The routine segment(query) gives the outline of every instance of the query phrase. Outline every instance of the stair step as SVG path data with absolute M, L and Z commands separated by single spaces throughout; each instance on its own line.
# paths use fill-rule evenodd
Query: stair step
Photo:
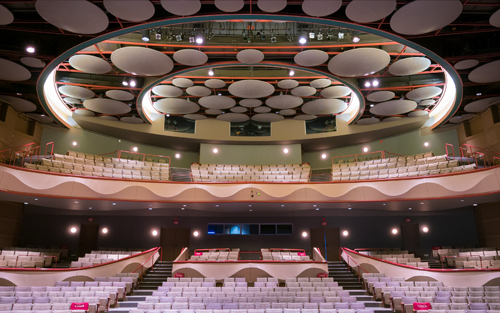
M 153 292 L 153 290 L 134 290 L 132 294 L 132 296 L 152 296 Z M 128 297 L 130 297 L 129 295 Z
M 123 302 L 119 302 L 119 307 L 124 308 L 136 308 L 138 303 L 139 302 L 130 302 L 127 301 Z
M 127 301 L 140 302 L 141 302 L 146 300 L 146 296 L 144 295 L 140 296 L 136 295 L 137 296 L 132 295 L 131 296 L 127 296 Z

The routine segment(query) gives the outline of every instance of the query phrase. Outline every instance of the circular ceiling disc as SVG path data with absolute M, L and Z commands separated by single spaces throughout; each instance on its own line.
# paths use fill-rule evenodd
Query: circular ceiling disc
M 248 111 L 248 109 L 244 107 L 238 106 L 236 107 L 234 107 L 230 108 L 230 111 L 234 113 L 243 113 Z
M 429 99 L 427 100 L 423 100 L 418 103 L 419 106 L 425 106 L 427 107 L 435 104 L 436 102 L 435 100 Z
M 310 82 L 310 86 L 316 88 L 323 88 L 327 87 L 331 85 L 331 80 L 327 79 L 317 79 Z
M 478 100 L 471 102 L 466 105 L 465 104 L 464 110 L 467 112 L 475 113 L 479 113 L 485 111 L 489 106 L 494 105 L 499 105 L 500 103 L 500 97 L 493 97 L 489 98 L 486 98 Z
M 131 111 L 131 107 L 123 102 L 115 100 L 102 98 L 95 98 L 93 99 L 88 99 L 83 102 L 83 106 L 88 109 L 99 113 L 110 114 L 125 114 Z
M 67 85 L 63 86 L 62 86 L 58 89 L 61 94 L 72 97 L 78 99 L 86 99 L 91 98 L 95 96 L 94 92 L 86 88 L 78 86 L 74 86 Z
M 236 101 L 232 98 L 225 96 L 212 95 L 210 96 L 206 96 L 199 99 L 198 103 L 202 106 L 206 108 L 213 109 L 228 109 L 236 105 Z
M 297 87 L 291 90 L 291 94 L 295 96 L 302 97 L 311 96 L 315 94 L 317 90 L 315 88 L 308 86 L 299 86 L 301 87 Z
M 113 116 L 105 115 L 103 115 L 98 118 L 109 121 L 118 121 L 118 118 Z
M 73 110 L 73 114 L 75 114 L 83 116 L 87 116 L 91 117 L 95 116 L 95 113 L 89 110 L 85 109 L 78 109 L 74 111 Z
M 249 116 L 245 115 L 246 114 L 232 113 L 225 113 L 227 114 L 222 114 L 217 116 L 216 119 L 219 120 L 230 122 L 242 122 L 250 120 Z
M 206 119 L 208 118 L 204 115 L 198 114 L 187 114 L 183 116 L 184 118 L 192 120 L 201 120 Z
M 242 9 L 244 5 L 244 0 L 215 0 L 214 5 L 220 10 L 224 12 L 236 12 Z
M 390 100 L 392 101 L 383 102 L 376 105 L 370 109 L 370 113 L 377 115 L 387 116 L 388 115 L 394 115 L 403 114 L 411 111 L 415 109 L 417 105 L 414 101 L 408 100 Z
M 295 110 L 291 109 L 283 109 L 279 111 L 279 114 L 286 116 L 294 115 L 296 112 Z
M 282 89 L 291 89 L 297 87 L 299 84 L 299 82 L 295 80 L 289 79 L 285 79 L 287 80 L 282 80 L 278 82 L 277 86 Z
M 199 50 L 191 49 L 185 49 L 177 51 L 173 54 L 173 59 L 177 62 L 184 65 L 191 66 L 198 66 L 204 64 L 208 61 L 208 56 L 203 52 Z
M 111 55 L 111 62 L 120 69 L 128 73 L 132 73 L 133 75 L 146 76 L 157 76 L 164 75 L 172 70 L 174 66 L 173 61 L 166 55 L 156 50 L 142 47 L 129 46 L 115 50 Z
M 143 124 L 143 120 L 141 118 L 133 117 L 122 117 L 120 120 L 121 122 L 129 124 Z
M 394 121 L 401 120 L 401 117 L 389 117 L 385 118 L 381 121 L 384 122 L 389 122 Z
M 261 107 L 257 107 L 253 109 L 254 112 L 261 113 L 267 113 L 271 111 L 271 108 L 266 106 L 259 106 Z
M 145 21 L 149 19 L 153 16 L 155 12 L 155 8 L 153 4 L 148 0 L 104 0 L 103 3 L 107 11 L 108 11 L 116 17 L 120 19 L 128 21 L 137 22 Z
M 159 96 L 166 97 L 178 97 L 182 95 L 183 95 L 183 90 L 177 87 L 169 85 L 159 85 L 152 88 L 152 92 L 157 95 Z
M 204 84 L 205 84 L 206 87 L 214 89 L 221 88 L 225 87 L 226 83 L 222 80 L 218 79 L 208 79 L 210 80 L 206 80 Z
M 185 78 L 176 78 L 172 80 L 173 85 L 174 85 L 178 87 L 185 88 L 193 86 L 194 84 L 192 80 Z
M 357 125 L 370 125 L 375 124 L 380 122 L 380 119 L 376 118 L 365 118 L 358 120 Z
M 491 83 L 500 81 L 500 60 L 496 60 L 483 65 L 475 69 L 469 73 L 468 77 L 470 81 L 478 83 Z
M 402 76 L 413 75 L 422 72 L 430 66 L 431 62 L 428 58 L 422 57 L 409 57 L 404 59 L 401 59 L 393 63 L 389 68 L 390 73 L 396 76 Z
M 299 115 L 294 117 L 293 119 L 296 120 L 305 120 L 303 121 L 315 119 L 318 117 L 316 115 L 312 115 L 302 114 L 304 115 Z
M 134 99 L 135 98 L 133 94 L 127 91 L 119 90 L 110 90 L 106 92 L 106 96 L 112 99 L 123 101 L 129 101 Z
M 262 101 L 257 99 L 244 99 L 240 100 L 239 104 L 244 107 L 250 108 L 257 107 L 261 105 L 262 105 Z
M 187 88 L 186 91 L 187 94 L 200 97 L 207 96 L 211 94 L 211 90 L 209 88 L 202 86 L 193 86 Z
M 265 12 L 272 13 L 278 12 L 282 10 L 286 7 L 287 3 L 287 0 L 257 0 L 257 5 L 259 9 Z
M 459 17 L 463 8 L 461 1 L 457 0 L 434 0 L 430 1 L 421 0 L 410 2 L 399 9 L 391 16 L 390 25 L 395 32 L 406 35 L 416 35 L 428 33 L 442 28 L 451 23 Z
M 343 86 L 334 86 L 323 89 L 321 92 L 321 96 L 325 98 L 338 98 L 345 97 L 351 94 L 351 89 L 347 87 Z
M 315 100 L 305 103 L 301 108 L 302 112 L 313 115 L 323 115 L 339 113 L 343 111 L 347 108 L 347 104 L 343 101 L 338 99 L 319 99 Z
M 77 99 L 70 97 L 66 97 L 62 100 L 65 100 L 63 101 L 69 104 L 81 104 L 82 102 L 78 99 Z
M 289 95 L 277 95 L 279 96 L 274 96 L 267 99 L 265 103 L 266 103 L 266 105 L 272 108 L 281 109 L 287 109 L 294 108 L 299 106 L 303 103 L 303 99 L 297 96 Z
M 302 3 L 302 8 L 303 12 L 310 16 L 317 17 L 321 17 L 333 14 L 342 6 L 342 0 L 327 0 L 329 1 L 321 0 L 304 0 Z
M 442 93 L 442 89 L 438 87 L 431 86 L 429 87 L 423 87 L 415 89 L 411 91 L 406 94 L 406 98 L 417 101 L 434 97 L 439 95 Z
M 500 27 L 500 9 L 499 9 L 493 13 L 490 17 L 489 22 L 492 26 L 496 27 Z
M 14 16 L 7 8 L 2 5 L 0 5 L 0 25 L 7 25 L 13 22 L 14 20 Z
M 28 113 L 27 115 L 31 117 L 41 123 L 44 124 L 52 123 L 53 121 L 53 119 L 51 117 L 44 115 L 33 113 Z
M 36 110 L 36 105 L 33 103 L 27 100 L 21 98 L 10 96 L 4 95 L 0 95 L 0 100 L 6 102 L 11 105 L 14 110 L 18 112 L 31 112 Z
M 188 101 L 183 99 L 175 98 L 163 98 L 154 103 L 154 107 L 159 111 L 163 113 L 174 114 L 188 114 L 197 112 L 201 108 L 196 103 Z
M 228 88 L 229 93 L 235 96 L 243 98 L 259 98 L 266 97 L 272 94 L 275 90 L 274 86 L 267 82 L 262 81 L 258 80 L 242 80 L 231 84 Z
M 390 100 L 394 98 L 395 97 L 395 93 L 390 91 L 378 91 L 380 92 L 376 92 L 370 93 L 367 97 L 366 96 L 367 100 L 374 102 L 381 102 Z
M 12 61 L 4 59 L 0 59 L 0 80 L 13 81 L 23 81 L 27 80 L 31 78 L 31 72 L 24 67 Z
M 317 50 L 311 49 L 312 50 L 307 50 L 300 52 L 299 53 L 295 55 L 294 60 L 298 65 L 307 67 L 316 66 L 323 64 L 328 61 L 328 54 L 325 52 L 321 50 Z
M 260 50 L 252 49 L 246 49 L 239 52 L 238 51 L 237 57 L 236 55 L 238 61 L 245 64 L 255 64 L 260 62 L 264 59 L 264 55 Z
M 24 57 L 20 59 L 21 63 L 22 63 L 27 66 L 35 68 L 41 68 L 45 67 L 46 63 L 42 60 L 37 58 L 31 57 Z
M 75 55 L 71 57 L 70 56 L 69 61 L 70 65 L 74 68 L 85 73 L 98 74 L 104 74 L 109 72 L 113 69 L 110 64 L 101 58 L 89 55 Z
M 424 110 L 418 110 L 416 111 L 411 112 L 407 115 L 410 117 L 416 117 L 425 116 L 429 114 L 429 112 Z
M 457 62 L 454 66 L 454 68 L 458 70 L 462 70 L 472 68 L 478 65 L 479 63 L 479 61 L 475 59 L 466 59 L 468 60 L 464 60 Z
M 391 14 L 396 9 L 397 1 L 395 0 L 374 1 L 372 0 L 353 0 L 347 5 L 345 13 L 349 19 L 355 22 L 362 23 L 368 23 L 377 21 L 381 20 Z
M 458 124 L 462 122 L 470 119 L 474 117 L 476 115 L 472 114 L 463 114 L 465 115 L 457 116 L 456 116 L 450 119 L 449 122 L 454 124 Z
M 356 77 L 363 76 L 375 73 L 381 70 L 387 66 L 391 59 L 389 54 L 384 50 L 373 48 L 358 48 L 346 51 L 339 54 L 334 57 L 329 61 L 328 66 L 329 71 L 338 76 L 351 77 Z
M 57 27 L 70 32 L 81 34 L 94 34 L 102 32 L 108 27 L 109 21 L 105 12 L 96 5 L 88 1 L 84 0 L 63 1 L 57 0 L 37 0 L 35 3 L 35 7 L 38 14 L 49 23 Z
M 211 115 L 217 115 L 222 114 L 222 111 L 218 109 L 209 109 L 205 110 L 205 113 Z
M 251 120 L 253 121 L 262 122 L 274 122 L 284 120 L 284 118 L 282 115 L 271 113 L 264 113 L 260 114 L 257 114 L 253 116 L 252 116 Z
M 175 15 L 182 16 L 187 16 L 195 14 L 201 9 L 201 0 L 161 0 L 161 4 L 164 9 L 168 12 Z

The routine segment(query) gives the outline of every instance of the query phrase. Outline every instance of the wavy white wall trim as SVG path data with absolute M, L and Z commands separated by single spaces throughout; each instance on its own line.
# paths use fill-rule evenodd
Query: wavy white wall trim
M 483 286 L 493 279 L 500 278 L 500 270 L 446 270 L 424 269 L 417 269 L 400 265 L 396 265 L 392 263 L 379 260 L 354 252 L 355 251 L 344 250 L 341 256 L 345 261 L 350 263 L 351 266 L 356 267 L 355 263 L 351 260 L 354 259 L 362 268 L 364 264 L 368 264 L 377 269 L 379 273 L 384 273 L 389 277 L 405 277 L 406 280 L 411 280 L 412 277 L 419 277 L 419 280 L 423 280 L 422 277 L 427 277 L 431 280 L 442 281 L 445 286 Z M 348 255 L 353 259 L 349 260 Z
M 126 270 L 126 273 L 136 269 L 152 255 L 154 256 L 144 265 L 146 269 L 150 268 L 161 255 L 154 249 L 151 249 L 139 255 L 109 263 L 108 264 L 78 269 L 0 269 L 0 278 L 4 279 L 9 281 L 17 286 L 54 286 L 57 281 L 62 281 L 67 280 L 73 277 L 81 276 L 90 277 L 92 280 L 96 277 L 109 277 L 121 272 L 129 265 L 138 264 L 131 270 Z

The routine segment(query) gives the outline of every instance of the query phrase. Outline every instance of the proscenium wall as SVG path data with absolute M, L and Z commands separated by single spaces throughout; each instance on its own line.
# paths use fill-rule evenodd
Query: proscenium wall
M 350 146 L 322 151 L 303 152 L 303 162 L 310 163 L 313 169 L 323 168 L 327 168 L 331 167 L 332 161 L 332 157 L 359 154 L 364 153 L 363 148 L 368 146 L 369 152 L 381 151 L 382 150 L 402 155 L 412 155 L 431 151 L 436 155 L 441 155 L 446 154 L 445 147 L 447 143 L 452 144 L 458 157 L 458 150 L 459 144 L 458 135 L 456 129 L 452 129 L 448 130 L 444 129 L 432 131 L 429 129 L 422 129 L 391 137 L 387 137 L 381 140 Z M 365 155 L 368 157 L 379 157 L 380 154 Z M 322 160 L 321 156 L 324 152 L 328 157 Z M 430 144 L 426 147 L 424 145 L 425 141 Z M 449 151 L 451 155 L 451 149 Z
M 302 162 L 301 144 L 280 145 L 228 145 L 206 144 L 200 144 L 200 163 L 209 164 L 261 165 L 301 164 Z M 215 147 L 219 151 L 215 154 L 214 152 Z M 284 149 L 288 149 L 288 153 L 284 153 Z
M 399 228 L 406 218 L 411 218 L 413 223 L 419 223 L 420 228 L 425 225 L 430 229 L 429 233 L 421 233 L 421 253 L 430 253 L 432 246 L 466 246 L 473 247 L 478 245 L 473 209 L 469 208 L 450 211 L 444 211 L 429 213 L 422 212 L 352 211 L 341 212 L 334 216 L 326 211 L 331 216 L 324 216 L 317 212 L 303 216 L 252 216 L 248 214 L 238 216 L 234 213 L 223 216 L 198 216 L 189 216 L 189 210 L 184 211 L 177 216 L 180 228 L 191 228 L 191 233 L 196 230 L 200 232 L 200 237 L 191 237 L 190 249 L 203 248 L 226 247 L 257 251 L 261 248 L 281 247 L 310 249 L 310 240 L 300 237 L 303 231 L 309 232 L 310 228 L 321 227 L 321 222 L 324 217 L 330 226 L 350 231 L 348 237 L 341 237 L 341 245 L 350 248 L 400 248 L 403 244 L 400 235 L 392 235 L 391 228 Z M 20 245 L 58 245 L 69 246 L 74 253 L 78 248 L 78 234 L 70 234 L 69 229 L 73 226 L 78 227 L 90 217 L 94 217 L 94 222 L 109 229 L 109 233 L 105 235 L 99 233 L 98 247 L 135 248 L 151 248 L 160 244 L 160 238 L 151 236 L 152 229 L 159 230 L 163 227 L 173 227 L 174 216 L 153 215 L 161 209 L 151 210 L 151 215 L 131 216 L 124 212 L 113 214 L 101 215 L 97 212 L 85 211 L 71 212 L 80 215 L 44 214 L 44 209 L 33 207 L 25 210 L 20 238 Z M 207 223 L 293 223 L 293 235 L 207 235 Z
M 54 142 L 54 152 L 60 154 L 66 154 L 68 150 L 93 154 L 99 154 L 110 153 L 119 150 L 132 151 L 133 147 L 138 147 L 138 152 L 142 153 L 166 156 L 171 156 L 171 166 L 178 167 L 189 168 L 191 164 L 199 161 L 199 153 L 190 151 L 179 151 L 171 149 L 147 145 L 114 137 L 103 135 L 74 127 L 70 129 L 65 129 L 45 126 L 43 130 L 41 142 L 42 142 L 42 153 L 44 153 L 46 143 L 50 142 Z M 180 154 L 180 158 L 176 160 L 175 156 L 176 152 Z M 72 145 L 73 142 L 77 142 L 77 146 Z M 124 156 L 134 156 L 130 154 L 124 154 Z M 133 157 L 142 157 L 142 155 L 136 155 Z

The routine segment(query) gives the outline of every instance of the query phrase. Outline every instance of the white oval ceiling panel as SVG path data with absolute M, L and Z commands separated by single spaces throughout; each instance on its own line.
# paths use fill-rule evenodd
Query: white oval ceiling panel
M 71 57 L 70 56 L 69 61 L 70 65 L 74 68 L 85 73 L 96 74 L 102 74 L 110 72 L 112 69 L 111 65 L 103 59 L 95 56 L 87 55 L 75 55 Z
M 218 109 L 206 109 L 205 112 L 206 114 L 213 115 L 217 115 L 222 114 L 222 111 Z
M 86 99 L 91 98 L 95 96 L 94 92 L 86 88 L 78 86 L 74 86 L 67 85 L 63 86 L 62 86 L 58 89 L 61 94 L 75 98 L 80 99 Z
M 98 118 L 109 121 L 118 121 L 119 119 L 117 117 L 108 115 L 103 115 Z
M 199 99 L 198 103 L 202 106 L 206 108 L 213 109 L 228 109 L 236 105 L 236 101 L 232 98 L 225 96 L 212 95 L 210 96 L 206 96 Z
M 423 100 L 418 103 L 419 106 L 430 106 L 435 104 L 436 102 L 435 100 L 429 99 L 427 100 Z
M 208 96 L 211 94 L 211 90 L 209 88 L 202 86 L 191 86 L 193 87 L 189 87 L 186 89 L 186 93 L 193 96 L 203 97 L 204 96 Z
M 347 104 L 343 101 L 338 99 L 317 99 L 319 100 L 315 100 L 305 103 L 301 108 L 302 112 L 313 115 L 323 115 L 339 113 L 343 111 L 347 108 Z
M 391 16 L 390 25 L 395 32 L 406 35 L 416 35 L 428 33 L 443 28 L 458 18 L 462 11 L 463 6 L 460 0 L 434 0 L 430 1 L 420 0 L 410 2 L 399 9 Z
M 359 125 L 370 125 L 375 124 L 380 122 L 380 119 L 376 118 L 364 118 L 359 120 L 358 120 L 356 124 Z
M 395 97 L 395 93 L 390 91 L 378 91 L 380 92 L 376 92 L 370 93 L 367 97 L 366 96 L 367 100 L 374 102 L 381 102 L 390 100 L 394 98 Z
M 474 101 L 467 104 L 464 108 L 465 112 L 477 113 L 485 111 L 489 106 L 494 105 L 499 105 L 500 103 L 500 97 L 489 97 L 491 98 L 486 98 Z
M 24 67 L 12 61 L 4 59 L 0 59 L 0 80 L 13 81 L 23 81 L 27 80 L 31 78 L 31 72 Z
M 120 121 L 124 123 L 131 124 L 143 124 L 143 120 L 141 118 L 133 117 L 134 116 L 130 117 L 124 117 L 120 118 Z
M 214 89 L 213 88 L 217 89 L 218 88 L 223 88 L 226 84 L 223 80 L 217 79 L 208 79 L 210 80 L 206 80 L 204 84 L 205 84 L 206 87 L 210 88 Z
M 417 101 L 425 99 L 428 99 L 439 95 L 442 93 L 442 89 L 438 87 L 432 86 L 428 86 L 430 87 L 423 87 L 415 89 L 411 91 L 406 94 L 406 98 Z
M 123 101 L 129 101 L 134 99 L 135 98 L 133 94 L 127 91 L 121 90 L 110 90 L 106 92 L 106 96 L 112 99 Z
M 258 0 L 257 3 L 257 7 L 258 5 L 259 9 L 265 12 L 272 13 L 278 12 L 282 10 L 286 7 L 287 3 L 287 0 Z
M 257 99 L 242 99 L 239 103 L 241 106 L 249 108 L 257 107 L 261 105 L 262 105 L 262 101 Z
M 20 59 L 21 63 L 22 63 L 27 66 L 35 68 L 41 68 L 45 67 L 46 63 L 42 60 L 37 58 L 31 57 L 24 57 Z
M 224 12 L 236 12 L 241 10 L 244 6 L 244 0 L 215 0 L 214 5 L 220 10 Z
M 279 111 L 279 114 L 286 116 L 294 115 L 296 112 L 295 110 L 291 109 L 283 109 Z
M 493 13 L 490 17 L 489 22 L 492 26 L 496 27 L 500 27 L 500 9 L 499 9 Z
M 323 89 L 321 92 L 321 96 L 325 98 L 338 98 L 345 97 L 351 94 L 351 89 L 347 87 L 343 86 L 334 86 Z
M 295 96 L 302 97 L 311 96 L 315 94 L 317 90 L 315 88 L 308 86 L 299 86 L 301 87 L 297 87 L 291 90 L 291 94 Z
M 78 114 L 78 115 L 91 117 L 95 116 L 95 113 L 89 110 L 85 109 L 75 109 L 77 110 L 73 111 L 73 114 Z
M 374 1 L 372 0 L 353 0 L 347 5 L 345 13 L 350 20 L 360 23 L 368 23 L 377 21 L 381 20 L 391 14 L 396 9 L 397 1 L 395 0 Z
M 217 116 L 216 119 L 219 120 L 230 122 L 242 122 L 247 121 L 250 119 L 249 116 L 245 115 L 246 114 L 232 113 L 226 113 Z
M 161 4 L 164 9 L 168 12 L 175 15 L 182 16 L 187 16 L 195 14 L 201 9 L 201 0 L 161 0 Z
M 159 96 L 166 97 L 178 97 L 182 95 L 183 94 L 183 90 L 177 87 L 169 85 L 159 85 L 152 88 L 152 92 L 157 95 Z
M 236 55 L 238 61 L 245 64 L 256 64 L 260 62 L 264 59 L 264 54 L 260 50 L 252 49 L 246 49 L 239 52 L 238 51 L 237 57 Z
M 393 116 L 395 117 L 388 117 L 383 119 L 382 122 L 389 122 L 394 121 L 401 120 L 401 117 Z
M 188 114 L 197 112 L 200 108 L 199 105 L 193 102 L 178 98 L 164 98 L 154 103 L 154 107 L 159 111 L 163 113 L 172 114 Z
M 316 115 L 312 115 L 302 114 L 303 115 L 298 115 L 293 118 L 295 120 L 305 120 L 303 121 L 315 119 L 318 117 Z
M 299 106 L 303 103 L 303 99 L 297 96 L 289 95 L 277 95 L 279 96 L 274 96 L 267 99 L 265 103 L 266 103 L 266 105 L 272 108 L 281 109 L 289 109 L 294 108 Z
M 455 69 L 460 70 L 468 69 L 477 66 L 479 63 L 480 62 L 476 59 L 467 59 L 465 60 L 464 60 L 457 62 L 454 66 Z
M 267 113 L 271 111 L 271 108 L 266 106 L 259 106 L 261 107 L 257 107 L 253 109 L 254 112 L 261 113 Z
M 74 105 L 75 104 L 81 104 L 82 102 L 78 99 L 77 99 L 70 97 L 67 97 L 63 98 L 64 102 L 66 102 L 66 103 Z
M 412 112 L 411 112 L 407 115 L 410 117 L 416 117 L 425 116 L 429 114 L 429 112 L 424 110 L 417 110 Z
M 240 106 L 238 106 L 230 108 L 230 111 L 234 113 L 243 113 L 248 111 L 248 109 L 244 107 Z
M 250 118 L 254 121 L 261 122 L 274 122 L 284 120 L 284 117 L 281 115 L 273 113 L 264 113 L 260 114 L 257 114 L 251 117 L 253 118 Z
M 181 88 L 185 88 L 193 86 L 194 84 L 192 80 L 185 78 L 174 78 L 172 81 L 173 85 L 174 85 Z
M 201 120 L 206 119 L 208 118 L 204 115 L 200 114 L 187 114 L 183 116 L 184 118 L 194 120 Z
M 316 79 L 310 82 L 310 86 L 316 88 L 324 88 L 330 86 L 332 82 L 331 81 L 330 79 Z
M 108 11 L 116 17 L 120 19 L 128 21 L 137 22 L 145 21 L 149 19 L 153 16 L 155 12 L 155 8 L 153 4 L 148 0 L 104 0 L 103 3 L 107 11 Z
M 50 117 L 43 114 L 29 113 L 27 115 L 41 123 L 44 124 L 52 123 L 53 121 L 54 120 Z
M 228 88 L 228 92 L 235 96 L 243 98 L 259 98 L 266 97 L 274 93 L 275 89 L 273 85 L 267 82 L 258 80 L 242 80 L 231 84 Z
M 389 68 L 390 73 L 396 76 L 402 76 L 413 75 L 422 72 L 430 66 L 431 62 L 428 58 L 422 57 L 409 57 L 407 58 L 401 59 L 393 63 Z
M 475 69 L 469 73 L 468 77 L 470 81 L 478 83 L 491 83 L 500 81 L 500 60 L 496 60 L 485 64 Z
M 277 86 L 280 88 L 285 89 L 291 89 L 297 87 L 299 84 L 299 82 L 295 80 L 289 79 L 285 79 L 287 80 L 282 80 L 278 82 Z
M 359 77 L 375 73 L 381 70 L 387 66 L 391 59 L 389 54 L 384 50 L 373 48 L 359 48 L 346 51 L 339 54 L 334 57 L 329 61 L 328 66 L 329 71 L 338 76 L 351 77 Z
M 88 1 L 84 0 L 63 1 L 57 0 L 37 0 L 35 3 L 35 7 L 38 14 L 49 23 L 64 30 L 80 34 L 94 34 L 102 32 L 108 27 L 109 21 L 105 12 L 96 5 Z
M 310 16 L 317 17 L 321 17 L 333 14 L 342 6 L 342 0 L 327 0 L 329 1 L 321 0 L 304 0 L 302 3 L 302 8 L 303 12 Z
M 173 55 L 173 59 L 177 62 L 184 65 L 191 66 L 198 66 L 204 64 L 208 61 L 208 56 L 203 52 L 199 50 L 193 49 L 181 49 L 183 50 L 176 51 Z
M 307 50 L 300 52 L 299 53 L 295 55 L 294 60 L 298 65 L 307 67 L 316 66 L 323 64 L 327 61 L 328 61 L 328 54 L 321 50 L 310 49 L 312 50 Z
M 156 50 L 143 47 L 129 46 L 115 50 L 111 55 L 111 60 L 114 65 L 125 72 L 141 76 L 158 76 L 163 75 L 173 70 L 174 64 L 170 57 Z
M 377 115 L 387 116 L 388 115 L 397 115 L 406 113 L 414 110 L 417 106 L 416 102 L 409 100 L 390 100 L 392 101 L 383 102 L 376 105 L 370 109 L 370 113 Z
M 95 98 L 93 99 L 88 99 L 83 102 L 83 106 L 88 109 L 99 113 L 110 114 L 125 114 L 131 111 L 131 107 L 125 103 L 116 100 L 101 98 Z
M 10 96 L 4 95 L 0 95 L 0 100 L 4 101 L 11 105 L 14 110 L 18 112 L 31 112 L 36 110 L 36 105 L 33 103 L 27 100 L 21 98 Z
M 0 5 L 0 25 L 7 25 L 13 22 L 14 20 L 14 16 L 7 8 L 2 5 Z

